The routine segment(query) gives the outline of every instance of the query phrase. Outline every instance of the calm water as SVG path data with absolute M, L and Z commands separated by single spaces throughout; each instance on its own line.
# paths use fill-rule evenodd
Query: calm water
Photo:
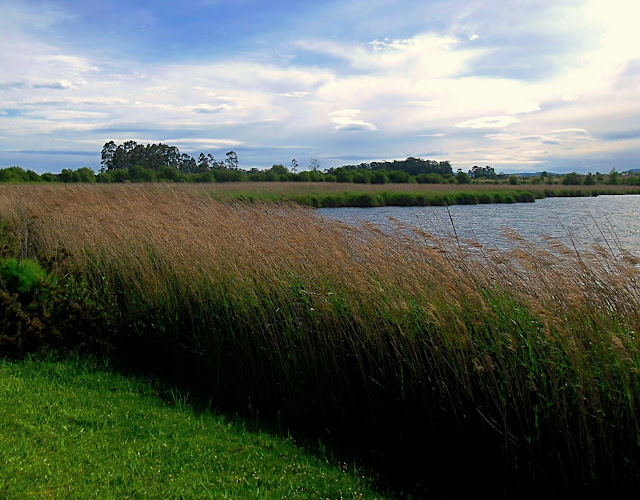
M 375 223 L 384 228 L 393 228 L 392 218 L 403 224 L 412 225 L 439 236 L 453 236 L 453 226 L 459 239 L 470 239 L 491 247 L 507 248 L 509 244 L 504 232 L 505 228 L 513 229 L 528 240 L 534 242 L 542 242 L 545 235 L 557 238 L 566 243 L 571 243 L 571 235 L 580 245 L 589 245 L 596 241 L 603 245 L 609 244 L 614 250 L 618 244 L 636 256 L 640 256 L 640 195 L 617 195 L 588 198 L 547 198 L 533 203 L 473 205 L 457 205 L 449 207 L 449 213 L 446 207 L 390 207 L 368 208 L 324 208 L 317 211 L 324 216 L 352 223 L 363 220 Z

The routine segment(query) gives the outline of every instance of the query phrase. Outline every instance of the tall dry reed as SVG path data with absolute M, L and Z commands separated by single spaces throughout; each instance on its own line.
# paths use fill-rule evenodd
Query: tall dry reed
M 577 485 L 636 488 L 638 478 L 640 367 L 638 294 L 640 277 L 634 264 L 608 248 L 578 251 L 554 240 L 539 246 L 512 234 L 513 251 L 499 252 L 443 240 L 413 227 L 399 227 L 392 233 L 367 224 L 350 226 L 324 220 L 308 209 L 286 204 L 249 204 L 215 201 L 206 192 L 182 186 L 1 186 L 0 215 L 22 257 L 47 258 L 57 273 L 83 283 L 111 313 L 118 326 L 118 345 L 140 357 L 156 357 L 165 369 L 190 370 L 219 401 L 283 415 L 289 421 L 358 434 L 399 463 L 399 454 L 423 446 L 424 463 L 412 464 L 434 480 L 455 463 L 482 474 L 501 468 L 508 483 Z

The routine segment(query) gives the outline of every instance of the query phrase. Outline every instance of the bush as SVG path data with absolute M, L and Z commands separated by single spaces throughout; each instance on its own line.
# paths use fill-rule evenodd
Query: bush
M 376 184 L 384 184 L 388 183 L 389 180 L 385 172 L 381 171 L 375 171 L 371 176 L 371 183 Z
M 209 183 L 216 182 L 216 180 L 215 175 L 211 172 L 205 172 L 207 173 L 202 173 L 195 176 L 193 180 L 195 181 L 193 182 L 204 183 Z
M 407 172 L 401 171 L 390 171 L 386 173 L 390 183 L 406 183 L 410 182 L 411 176 Z
M 36 286 L 40 284 L 46 275 L 45 271 L 41 268 L 39 264 L 33 261 L 27 259 L 20 261 L 14 257 L 0 262 L 0 276 L 4 283 L 7 290 L 12 293 L 20 292 L 21 293 L 32 291 Z
M 582 182 L 580 182 L 580 178 L 576 172 L 572 172 L 565 175 L 562 180 L 562 184 L 567 185 L 578 185 Z
M 353 182 L 355 183 L 362 184 L 366 184 L 371 182 L 370 176 L 366 173 L 362 172 L 356 172 L 353 176 Z
M 151 169 L 146 169 L 140 166 L 134 166 L 129 169 L 129 177 L 132 182 L 154 182 L 156 179 L 155 173 Z
M 445 183 L 447 182 L 444 177 L 438 174 L 434 173 L 430 173 L 428 174 L 420 174 L 416 176 L 416 180 L 418 183 L 435 184 Z
M 38 262 L 27 259 L 21 260 L 11 258 L 0 261 L 0 337 L 0 356 L 9 355 L 17 355 L 44 350 L 75 350 L 97 352 L 112 349 L 109 339 L 111 316 L 93 300 L 89 299 L 90 292 L 80 282 L 60 284 L 54 276 L 49 275 Z
M 456 175 L 455 178 L 457 183 L 460 184 L 467 184 L 471 183 L 471 179 L 469 175 L 463 171 L 459 171 Z
M 113 170 L 111 176 L 113 182 L 122 183 L 123 183 L 130 180 L 129 173 L 127 170 L 121 169 L 116 169 L 118 170 Z

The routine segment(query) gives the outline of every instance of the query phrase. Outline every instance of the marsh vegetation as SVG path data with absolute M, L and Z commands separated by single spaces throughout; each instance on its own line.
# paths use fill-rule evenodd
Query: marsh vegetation
M 366 459 L 415 494 L 458 493 L 464 488 L 524 495 L 533 491 L 636 491 L 639 479 L 640 315 L 640 274 L 632 261 L 601 247 L 578 252 L 556 241 L 536 245 L 514 234 L 512 251 L 467 251 L 413 227 L 392 233 L 370 224 L 346 225 L 324 219 L 311 210 L 291 203 L 249 203 L 217 198 L 203 187 L 166 185 L 20 186 L 0 186 L 3 253 L 6 262 L 37 262 L 44 274 L 23 290 L 10 278 L 20 270 L 3 272 L 3 301 L 17 313 L 6 317 L 0 336 L 4 352 L 56 349 L 99 351 L 167 376 L 188 380 L 219 407 L 279 421 L 283 426 L 354 445 Z M 63 327 L 74 317 L 73 329 Z

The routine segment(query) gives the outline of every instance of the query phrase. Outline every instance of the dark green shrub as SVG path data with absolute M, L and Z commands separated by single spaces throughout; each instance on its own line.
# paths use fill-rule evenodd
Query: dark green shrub
M 573 172 L 566 174 L 563 178 L 561 182 L 565 185 L 578 185 L 582 182 L 580 182 L 580 178 L 576 172 Z
M 204 183 L 209 183 L 216 182 L 216 178 L 212 172 L 205 172 L 207 173 L 202 173 L 195 176 L 193 180 L 195 181 L 193 182 Z
M 113 182 L 122 183 L 130 180 L 129 177 L 129 172 L 126 170 L 120 169 L 116 169 L 118 170 L 113 170 L 111 175 L 112 179 Z
M 435 184 L 446 183 L 446 179 L 442 176 L 436 173 L 430 173 L 428 174 L 419 174 L 416 178 L 417 183 Z
M 471 183 L 471 177 L 466 173 L 462 171 L 460 171 L 456 174 L 455 179 L 458 184 L 467 184 Z
M 115 315 L 106 311 L 95 297 L 95 290 L 91 292 L 85 283 L 76 281 L 71 276 L 67 276 L 65 283 L 61 283 L 53 276 L 48 274 L 38 262 L 26 259 L 21 261 L 11 258 L 0 261 L 0 356 L 17 355 L 44 350 L 73 350 L 99 352 L 111 350 L 110 331 Z
M 401 171 L 390 171 L 386 173 L 390 183 L 406 183 L 410 182 L 411 176 L 407 172 Z
M 129 177 L 132 182 L 154 182 L 156 179 L 155 173 L 151 169 L 146 169 L 140 166 L 134 166 L 129 169 Z
M 367 173 L 358 171 L 354 174 L 352 178 L 354 183 L 362 184 L 366 184 L 371 182 L 370 176 Z
M 12 293 L 21 292 L 30 292 L 42 282 L 46 275 L 46 273 L 37 262 L 26 259 L 19 261 L 18 259 L 12 258 L 0 262 L 0 275 L 8 291 Z
M 345 183 L 353 183 L 353 176 L 350 172 L 340 169 L 339 168 L 336 172 L 336 176 L 337 182 Z
M 371 183 L 376 184 L 384 184 L 388 183 L 389 180 L 385 172 L 379 171 L 375 171 L 371 176 Z

